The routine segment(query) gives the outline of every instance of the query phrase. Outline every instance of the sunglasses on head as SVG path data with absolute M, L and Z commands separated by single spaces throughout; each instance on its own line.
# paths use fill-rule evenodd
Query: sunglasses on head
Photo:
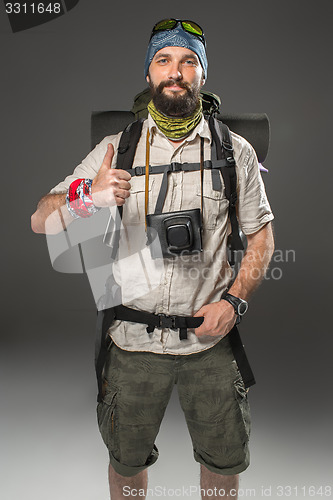
M 196 36 L 203 42 L 204 46 L 206 46 L 204 34 L 202 28 L 196 23 L 192 21 L 188 20 L 184 20 L 169 18 L 171 19 L 165 19 L 156 23 L 153 28 L 152 33 L 150 39 L 158 32 L 163 31 L 174 30 L 178 23 L 180 23 L 184 31 L 185 31 Z

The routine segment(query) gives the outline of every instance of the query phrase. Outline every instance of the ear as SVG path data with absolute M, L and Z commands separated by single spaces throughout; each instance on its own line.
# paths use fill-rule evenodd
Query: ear
M 146 80 L 149 85 L 150 83 L 150 79 L 148 74 L 146 77 Z

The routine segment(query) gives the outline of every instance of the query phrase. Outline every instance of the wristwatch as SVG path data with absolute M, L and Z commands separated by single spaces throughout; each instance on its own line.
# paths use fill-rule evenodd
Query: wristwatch
M 231 304 L 234 308 L 235 312 L 237 316 L 236 324 L 240 324 L 239 323 L 243 315 L 247 312 L 248 308 L 248 302 L 240 298 L 234 296 L 228 293 L 221 298 L 225 300 Z

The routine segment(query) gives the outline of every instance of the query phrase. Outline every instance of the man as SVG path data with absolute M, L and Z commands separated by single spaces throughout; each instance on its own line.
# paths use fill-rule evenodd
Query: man
M 216 494 L 209 498 L 237 497 L 239 474 L 249 466 L 248 442 L 250 429 L 247 395 L 241 374 L 235 361 L 228 334 L 233 328 L 240 312 L 239 305 L 244 305 L 263 277 L 273 251 L 272 216 L 253 149 L 242 137 L 232 134 L 238 186 L 237 214 L 240 226 L 247 239 L 247 249 L 238 274 L 231 286 L 231 269 L 227 261 L 228 203 L 223 189 L 213 190 L 211 173 L 181 170 L 169 172 L 163 207 L 164 213 L 198 209 L 202 198 L 203 231 L 201 251 L 164 259 L 155 259 L 145 256 L 152 277 L 159 276 L 157 285 L 150 291 L 132 293 L 140 284 L 134 266 L 122 274 L 116 265 L 114 276 L 121 285 L 123 304 L 134 310 L 166 316 L 204 318 L 198 328 L 187 328 L 186 335 L 181 338 L 178 329 L 163 326 L 150 329 L 142 323 L 117 319 L 110 325 L 109 331 L 112 341 L 105 366 L 103 399 L 98 405 L 99 428 L 110 453 L 109 479 L 111 499 L 133 498 L 127 494 L 130 490 L 143 492 L 147 487 L 147 468 L 156 461 L 158 454 L 154 442 L 174 385 L 177 384 L 181 404 L 192 439 L 195 459 L 201 464 L 202 498 L 208 498 L 207 490 L 212 489 Z M 168 20 L 155 24 L 148 48 L 145 63 L 145 76 L 152 93 L 148 119 L 144 121 L 132 167 L 145 165 L 146 160 L 151 166 L 202 162 L 210 158 L 212 138 L 207 122 L 203 117 L 200 90 L 207 76 L 207 62 L 204 37 L 201 28 L 190 21 Z M 163 183 L 161 175 L 131 176 L 126 170 L 116 169 L 117 150 L 121 134 L 104 139 L 69 176 L 40 201 L 37 211 L 32 217 L 32 227 L 35 232 L 56 232 L 77 218 L 90 216 L 101 207 L 123 206 L 123 226 L 129 230 L 120 237 L 119 250 L 133 242 L 128 234 L 133 227 L 140 227 L 145 233 L 145 215 L 156 204 Z M 145 181 L 149 200 L 145 208 Z M 162 261 L 162 273 L 157 275 L 157 267 Z

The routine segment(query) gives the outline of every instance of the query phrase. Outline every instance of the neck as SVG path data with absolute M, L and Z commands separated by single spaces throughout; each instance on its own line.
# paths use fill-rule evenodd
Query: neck
M 157 109 L 152 101 L 148 104 L 148 110 L 150 114 L 154 120 L 157 126 L 162 132 L 166 137 L 174 143 L 179 144 L 179 140 L 183 140 L 195 127 L 201 119 L 202 115 L 202 104 L 200 100 L 196 109 L 190 116 L 186 117 L 169 117 L 164 115 Z
M 169 138 L 168 137 L 169 142 L 175 147 L 173 148 L 176 148 L 182 143 L 184 139 L 174 140 L 173 140 Z

